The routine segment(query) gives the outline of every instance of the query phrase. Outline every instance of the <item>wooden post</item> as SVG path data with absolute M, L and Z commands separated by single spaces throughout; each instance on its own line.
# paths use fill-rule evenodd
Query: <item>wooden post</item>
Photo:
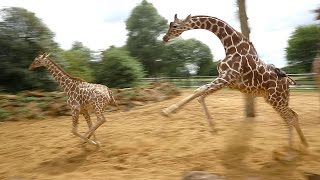
M 245 0 L 237 0 L 237 4 L 239 9 L 238 10 L 238 14 L 240 22 L 241 28 L 241 32 L 242 32 L 244 36 L 246 36 L 249 41 L 249 39 L 250 29 L 248 25 L 248 18 L 246 13 Z M 243 95 L 245 96 L 244 100 L 245 98 L 246 117 L 254 117 L 255 115 L 255 111 L 254 106 L 255 108 L 254 101 L 254 97 L 249 95 Z

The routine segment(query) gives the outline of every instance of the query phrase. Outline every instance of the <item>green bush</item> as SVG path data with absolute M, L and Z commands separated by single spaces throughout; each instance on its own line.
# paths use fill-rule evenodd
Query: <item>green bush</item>
M 38 107 L 42 110 L 47 110 L 49 107 L 49 102 L 45 101 L 40 102 L 38 103 Z
M 98 68 L 96 76 L 97 83 L 105 84 L 109 87 L 118 88 L 123 88 L 132 87 L 138 85 L 139 79 L 143 77 L 144 75 L 142 66 L 135 58 L 131 57 L 127 51 L 120 48 L 113 47 L 103 52 L 102 62 Z
M 35 101 L 39 99 L 37 97 L 27 96 L 22 96 L 20 99 L 21 102 L 26 103 L 33 101 Z
M 8 118 L 10 117 L 8 116 L 12 115 L 7 111 L 4 109 L 0 108 L 0 121 L 4 120 Z

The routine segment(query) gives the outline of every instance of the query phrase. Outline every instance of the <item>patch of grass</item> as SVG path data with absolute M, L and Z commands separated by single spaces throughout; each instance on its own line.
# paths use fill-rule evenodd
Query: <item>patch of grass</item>
M 138 92 L 136 90 L 132 89 L 133 90 L 123 91 L 123 94 L 128 95 L 136 95 Z
M 27 103 L 32 101 L 36 101 L 39 99 L 37 97 L 27 96 L 22 96 L 19 100 L 24 103 Z
M 61 98 L 65 101 L 67 101 L 69 97 L 68 96 L 64 96 Z
M 47 110 L 49 106 L 49 102 L 45 101 L 42 101 L 38 103 L 38 107 L 42 110 Z
M 2 121 L 10 117 L 11 113 L 7 111 L 4 109 L 0 108 L 0 121 Z
M 28 111 L 28 109 L 24 107 L 20 107 L 22 108 L 18 108 L 16 112 L 19 113 L 27 113 Z
M 41 114 L 35 114 L 34 113 L 27 115 L 26 118 L 31 119 L 44 119 L 43 115 Z
M 131 97 L 135 96 L 140 92 L 138 92 L 134 90 L 130 91 L 125 91 L 123 92 L 123 96 L 131 98 Z
M 42 98 L 41 99 L 41 100 L 50 102 L 51 101 L 55 98 L 51 96 L 47 96 Z

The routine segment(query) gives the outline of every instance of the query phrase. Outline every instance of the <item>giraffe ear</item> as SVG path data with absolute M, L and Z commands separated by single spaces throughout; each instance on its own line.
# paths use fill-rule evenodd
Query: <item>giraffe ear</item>
M 43 55 L 43 52 L 41 50 L 37 52 L 37 56 L 39 56 Z
M 43 58 L 45 55 L 45 53 L 42 53 L 38 55 L 40 56 L 38 57 Z
M 177 14 L 175 14 L 174 16 L 174 20 L 175 22 L 178 18 L 177 19 Z
M 191 14 L 189 15 L 185 18 L 184 22 L 187 22 L 191 20 Z

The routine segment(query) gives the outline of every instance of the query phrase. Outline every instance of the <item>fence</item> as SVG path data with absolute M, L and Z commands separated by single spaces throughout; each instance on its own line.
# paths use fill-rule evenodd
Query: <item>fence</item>
M 211 76 L 191 76 L 189 77 L 168 77 L 148 78 L 144 78 L 141 80 L 145 83 L 160 82 L 169 82 L 179 87 L 186 88 L 195 88 L 210 82 L 217 77 Z M 296 84 L 298 85 L 292 85 L 291 87 L 292 89 L 305 90 L 313 90 L 317 89 L 314 78 L 314 74 L 313 73 L 310 73 L 306 74 L 287 74 L 298 83 Z

